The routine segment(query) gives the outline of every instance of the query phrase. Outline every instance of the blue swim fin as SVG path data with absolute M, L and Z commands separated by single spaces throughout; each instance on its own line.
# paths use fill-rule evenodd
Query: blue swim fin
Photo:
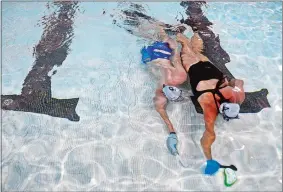
M 220 165 L 217 161 L 213 160 L 207 160 L 207 164 L 205 169 L 204 172 L 204 173 L 209 175 L 213 175 L 219 170 L 220 166 Z

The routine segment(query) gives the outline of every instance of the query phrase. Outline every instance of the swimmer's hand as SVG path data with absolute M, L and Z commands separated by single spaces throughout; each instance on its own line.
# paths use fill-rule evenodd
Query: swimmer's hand
M 213 175 L 214 174 L 219 170 L 220 166 L 220 165 L 217 161 L 210 159 L 212 160 L 207 160 L 206 169 L 205 167 L 204 173 L 209 175 Z
M 166 142 L 168 150 L 169 150 L 172 155 L 176 156 L 178 153 L 177 148 L 178 140 L 176 135 L 177 134 L 173 132 L 171 133 L 170 133 L 168 137 Z

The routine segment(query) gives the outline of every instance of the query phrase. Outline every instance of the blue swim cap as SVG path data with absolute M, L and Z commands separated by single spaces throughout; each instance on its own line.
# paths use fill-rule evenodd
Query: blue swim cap
M 146 47 L 143 47 L 141 50 L 142 58 L 142 62 L 145 64 L 150 61 L 151 61 L 151 57 L 150 52 L 149 53 Z
M 143 47 L 141 51 L 142 57 L 142 62 L 144 63 L 148 63 L 146 62 L 152 61 L 159 58 L 166 59 L 168 59 L 169 60 L 172 53 L 172 49 L 170 48 L 168 43 L 162 42 L 154 42 L 153 44 L 147 47 Z

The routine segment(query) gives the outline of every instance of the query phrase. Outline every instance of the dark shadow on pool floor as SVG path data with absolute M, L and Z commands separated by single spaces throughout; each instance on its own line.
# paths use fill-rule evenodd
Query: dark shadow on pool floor
M 80 118 L 75 111 L 79 98 L 65 99 L 60 99 L 52 98 L 51 89 L 51 76 L 47 75 L 52 70 L 54 66 L 60 66 L 66 58 L 74 35 L 73 30 L 73 25 L 76 12 L 78 8 L 78 2 L 55 2 L 51 3 L 47 3 L 47 8 L 53 7 L 59 11 L 53 13 L 47 17 L 45 15 L 42 19 L 42 23 L 44 26 L 44 30 L 41 39 L 34 49 L 35 62 L 31 70 L 28 74 L 24 81 L 21 95 L 1 95 L 1 109 L 8 110 L 30 112 L 50 115 L 56 117 L 66 118 L 72 121 L 79 121 Z M 52 75 L 56 74 L 55 70 Z

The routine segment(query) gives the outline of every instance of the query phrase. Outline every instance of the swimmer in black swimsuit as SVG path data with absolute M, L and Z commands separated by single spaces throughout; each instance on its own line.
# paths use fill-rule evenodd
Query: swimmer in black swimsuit
M 198 101 L 201 106 L 203 110 L 205 125 L 206 129 L 201 139 L 201 143 L 203 150 L 204 154 L 208 160 L 212 160 L 211 147 L 212 144 L 215 140 L 214 123 L 219 112 L 223 112 L 223 108 L 225 111 L 225 107 L 222 106 L 227 104 L 233 106 L 230 108 L 237 108 L 238 112 L 240 108 L 234 107 L 241 103 L 245 100 L 245 95 L 243 87 L 244 82 L 241 80 L 233 79 L 229 82 L 222 72 L 217 69 L 208 59 L 207 57 L 202 54 L 203 44 L 202 40 L 196 32 L 190 40 L 182 34 L 177 34 L 177 41 L 182 44 L 181 57 L 183 66 L 188 73 L 188 80 L 190 83 L 193 93 L 198 99 Z
M 199 62 L 191 66 L 191 67 L 188 73 L 191 86 L 193 94 L 198 98 L 200 96 L 204 93 L 205 93 L 209 92 L 213 94 L 214 100 L 217 107 L 218 111 L 219 112 L 217 100 L 216 101 L 215 94 L 217 94 L 220 98 L 220 103 L 228 102 L 229 104 L 229 100 L 224 97 L 220 91 L 221 88 L 224 88 L 229 85 L 225 85 L 226 76 L 224 76 L 222 72 L 217 69 L 213 64 L 208 61 L 199 61 Z M 197 87 L 200 81 L 208 80 L 212 79 L 217 79 L 218 81 L 214 89 L 208 89 L 200 91 L 197 90 Z

